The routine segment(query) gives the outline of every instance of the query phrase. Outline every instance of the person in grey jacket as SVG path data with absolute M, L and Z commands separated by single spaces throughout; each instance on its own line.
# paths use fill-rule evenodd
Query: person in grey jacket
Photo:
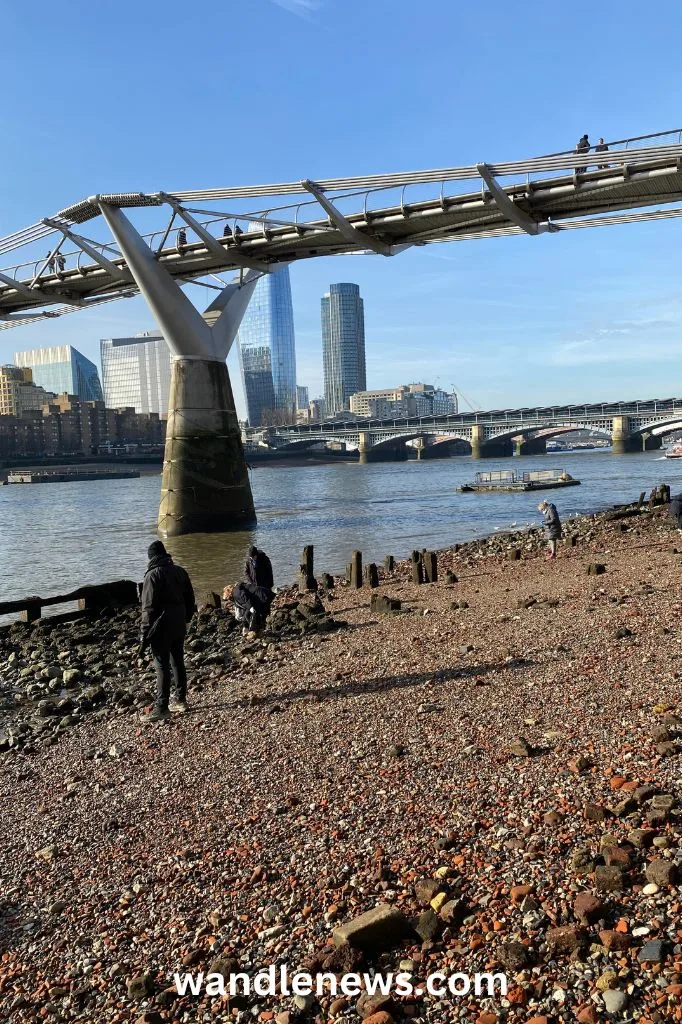
M 148 549 L 149 562 L 142 587 L 141 600 L 141 649 L 151 646 L 157 678 L 157 697 L 153 710 L 142 718 L 148 723 L 168 719 L 172 675 L 177 695 L 171 710 L 185 712 L 189 709 L 186 698 L 187 678 L 184 662 L 184 643 L 186 628 L 196 609 L 194 594 L 189 575 L 183 567 L 176 566 L 161 541 L 155 541 Z
M 544 521 L 549 549 L 548 558 L 552 559 L 556 558 L 557 550 L 557 542 L 562 536 L 562 531 L 561 522 L 555 505 L 546 501 L 542 501 L 538 506 L 538 510 L 543 513 Z

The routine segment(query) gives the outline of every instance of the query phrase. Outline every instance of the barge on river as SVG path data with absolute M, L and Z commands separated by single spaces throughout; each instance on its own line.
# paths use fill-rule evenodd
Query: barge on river
M 545 490 L 579 485 L 581 481 L 574 478 L 564 470 L 552 469 L 528 471 L 519 474 L 514 471 L 499 471 L 477 472 L 474 483 L 468 483 L 456 488 L 460 492 L 468 493 L 473 492 L 521 492 Z
M 139 478 L 140 474 L 137 470 L 123 470 L 91 469 L 83 470 L 66 468 L 59 470 L 16 470 L 8 473 L 7 484 L 30 484 L 64 482 Z

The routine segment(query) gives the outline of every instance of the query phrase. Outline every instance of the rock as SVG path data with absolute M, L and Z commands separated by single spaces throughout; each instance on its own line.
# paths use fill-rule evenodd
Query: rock
M 65 901 L 56 901 L 48 907 L 48 913 L 52 916 L 57 916 L 63 912 L 68 905 Z
M 606 565 L 599 563 L 590 563 L 587 567 L 587 571 L 588 575 L 600 575 L 606 573 Z
M 590 874 L 594 870 L 595 862 L 588 848 L 578 847 L 572 853 L 569 863 L 569 867 L 572 872 L 578 876 L 582 876 Z
M 438 914 L 443 906 L 447 903 L 448 899 L 447 895 L 443 892 L 439 892 L 430 902 L 431 909 L 437 914 Z
M 666 955 L 665 950 L 665 944 L 663 940 L 651 940 L 644 945 L 640 950 L 638 954 L 638 958 L 639 962 L 650 962 L 659 963 L 663 961 Z
M 602 900 L 590 893 L 585 892 L 578 894 L 573 905 L 573 911 L 575 916 L 582 925 L 592 924 L 601 919 L 604 913 L 604 905 Z
M 628 1001 L 628 997 L 627 993 L 616 989 L 608 989 L 602 993 L 602 997 L 607 1013 L 614 1014 L 621 1012 L 627 1005 Z
M 655 748 L 658 755 L 666 758 L 676 756 L 680 751 L 674 742 L 658 742 Z
M 601 865 L 596 867 L 595 872 L 595 886 L 598 892 L 621 891 L 624 887 L 624 878 L 622 869 L 617 866 L 605 866 Z
M 618 983 L 618 975 L 616 971 L 611 970 L 607 970 L 596 980 L 596 988 L 603 993 L 608 990 L 616 988 Z
M 651 846 L 655 837 L 655 832 L 651 829 L 635 829 L 627 834 L 627 840 L 635 847 L 639 849 L 645 849 Z
M 416 882 L 414 888 L 416 899 L 425 907 L 429 906 L 431 902 L 443 889 L 442 883 L 432 879 L 421 879 Z
M 343 944 L 333 950 L 326 956 L 322 962 L 322 967 L 324 971 L 342 974 L 357 973 L 358 968 L 361 967 L 365 959 L 362 951 L 347 944 Z
M 394 1024 L 394 1018 L 387 1011 L 381 1011 L 374 1014 L 369 1017 L 365 1018 L 365 1024 Z
M 507 972 L 515 974 L 520 972 L 528 963 L 528 948 L 521 942 L 512 940 L 504 943 L 500 947 L 498 954 L 498 959 Z
M 370 1019 L 375 1015 L 382 1011 L 390 1013 L 394 1006 L 393 1002 L 390 995 L 376 994 L 374 995 L 364 992 L 359 997 L 356 1004 L 356 1011 L 363 1020 Z
M 534 750 L 530 744 L 522 735 L 512 742 L 509 748 L 509 752 L 514 756 L 524 758 L 533 756 Z
M 303 995 L 295 995 L 293 1001 L 297 1009 L 301 1011 L 307 1011 L 312 1008 L 316 1001 L 316 997 L 311 993 Z
M 629 933 L 625 933 L 614 930 L 604 930 L 599 933 L 600 942 L 609 952 L 614 951 L 624 951 L 630 948 L 632 944 L 632 937 Z
M 439 912 L 439 917 L 444 923 L 450 927 L 456 927 L 460 925 L 467 913 L 467 906 L 464 900 L 458 899 L 453 900 L 448 900 L 441 908 Z
M 65 687 L 69 687 L 82 678 L 80 670 L 75 668 L 65 669 L 63 672 L 62 680 Z
M 568 925 L 557 927 L 549 930 L 546 935 L 546 942 L 551 952 L 556 955 L 569 954 L 582 947 L 586 941 L 586 935 L 583 929 L 578 925 Z
M 616 639 L 623 639 L 628 638 L 634 635 L 632 631 L 626 626 L 622 626 L 617 629 L 616 634 Z
M 678 876 L 676 865 L 662 858 L 651 861 L 646 868 L 646 877 L 648 881 L 659 886 L 671 886 L 676 884 Z
M 127 993 L 129 999 L 138 1000 L 142 1000 L 153 994 L 154 988 L 151 978 L 149 974 L 136 976 L 129 979 L 127 983 Z
M 660 886 L 654 883 L 648 883 L 643 887 L 642 892 L 643 895 L 648 896 L 654 895 L 660 892 Z
M 363 914 L 357 918 L 335 929 L 333 933 L 333 940 L 336 947 L 345 943 L 365 951 L 377 952 L 392 948 L 409 934 L 410 928 L 408 920 L 395 906 L 383 904 Z
M 423 942 L 432 941 L 438 938 L 442 930 L 443 925 L 437 914 L 432 910 L 428 908 L 416 921 L 413 926 L 416 933 Z
M 605 819 L 607 815 L 607 812 L 605 808 L 598 804 L 592 803 L 587 803 L 584 808 L 584 816 L 586 820 L 593 821 L 601 821 Z
M 59 849 L 57 845 L 51 844 L 36 851 L 35 856 L 38 858 L 47 862 L 53 862 L 59 855 Z

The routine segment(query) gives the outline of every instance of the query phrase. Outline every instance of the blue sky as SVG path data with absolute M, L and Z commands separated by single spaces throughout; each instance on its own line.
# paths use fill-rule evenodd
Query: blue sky
M 530 0 L 520 5 L 492 0 L 483 6 L 444 0 L 234 0 L 181 4 L 174 0 L 122 0 L 114 7 L 77 0 L 61 5 L 38 0 L 30 5 L 5 5 L 0 50 L 4 158 L 0 165 L 0 237 L 93 192 L 180 189 L 405 170 L 530 157 L 571 147 L 583 132 L 612 139 L 682 127 L 679 45 L 682 10 L 677 2 L 659 0 L 652 18 L 634 0 L 576 0 L 568 7 Z M 422 380 L 455 386 L 482 407 L 682 395 L 682 224 L 673 222 L 425 247 L 391 258 L 365 256 L 319 259 L 291 267 L 300 383 L 321 392 L 320 297 L 334 280 L 356 281 L 365 299 L 368 387 Z M 154 328 L 142 300 L 136 298 L 65 318 L 0 333 L 0 362 L 10 362 L 15 349 L 70 342 L 97 359 L 100 339 Z

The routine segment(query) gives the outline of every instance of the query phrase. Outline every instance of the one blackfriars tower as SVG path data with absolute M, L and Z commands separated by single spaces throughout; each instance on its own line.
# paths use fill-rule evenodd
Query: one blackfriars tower
M 349 408 L 349 399 L 352 394 L 366 389 L 366 376 L 364 308 L 358 285 L 350 283 L 339 283 L 330 285 L 330 290 L 321 300 L 323 364 L 326 416 L 330 417 Z

